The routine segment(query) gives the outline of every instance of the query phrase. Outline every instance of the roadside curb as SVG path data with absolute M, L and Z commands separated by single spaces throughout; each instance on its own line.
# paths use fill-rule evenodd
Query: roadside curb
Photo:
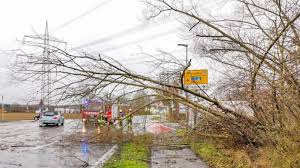
M 117 146 L 119 145 L 115 145 L 109 150 L 100 158 L 99 159 L 91 168 L 95 168 L 99 167 L 102 168 L 104 166 L 105 162 L 109 160 L 117 151 L 119 147 Z

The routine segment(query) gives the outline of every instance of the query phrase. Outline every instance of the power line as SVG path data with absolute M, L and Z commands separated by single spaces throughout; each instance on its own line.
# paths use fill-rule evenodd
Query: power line
M 55 31 L 56 31 L 67 26 L 72 23 L 88 15 L 96 10 L 101 7 L 107 4 L 113 0 L 107 0 L 103 2 L 102 2 L 95 7 L 91 9 L 89 9 L 89 10 L 74 18 L 64 23 L 56 28 Z
M 174 32 L 178 32 L 178 29 L 171 29 L 173 30 L 168 30 L 170 31 L 163 32 L 149 36 L 147 36 L 147 37 L 135 40 L 125 43 L 121 44 L 111 47 L 106 48 L 100 51 L 105 52 L 112 50 L 119 49 L 127 46 L 130 45 L 142 42 L 147 41 L 154 39 L 159 38 L 172 34 L 174 34 Z
M 96 45 L 97 44 L 104 43 L 110 41 L 111 41 L 116 38 L 119 38 L 123 36 L 127 36 L 132 33 L 134 33 L 138 31 L 140 31 L 157 26 L 164 24 L 166 24 L 166 22 L 156 22 L 158 23 L 151 24 L 151 25 L 143 23 L 127 29 L 111 35 L 109 36 L 104 37 L 93 41 L 73 48 L 71 49 L 77 49 L 84 48 L 90 46 Z M 169 22 L 171 21 L 166 21 Z
M 117 49 L 125 47 L 129 45 L 135 44 L 141 42 L 151 40 L 156 38 L 160 38 L 171 34 L 174 34 L 174 32 L 178 32 L 178 29 L 173 29 L 169 30 L 165 32 L 163 32 L 149 36 L 148 36 L 144 38 L 139 39 L 128 42 L 114 46 L 106 48 L 100 51 L 102 52 L 106 52 L 108 51 Z M 71 48 L 71 50 L 73 50 L 83 48 L 97 44 L 99 43 L 97 43 L 90 45 L 86 45 L 83 47 L 79 47 Z

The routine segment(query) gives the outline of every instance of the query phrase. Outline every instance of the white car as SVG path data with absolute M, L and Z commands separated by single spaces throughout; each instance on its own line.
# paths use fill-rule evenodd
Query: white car
M 57 126 L 62 125 L 63 127 L 64 123 L 64 117 L 62 116 L 60 112 L 53 111 L 49 111 L 47 112 L 43 112 L 39 119 L 39 126 L 50 125 L 55 125 Z

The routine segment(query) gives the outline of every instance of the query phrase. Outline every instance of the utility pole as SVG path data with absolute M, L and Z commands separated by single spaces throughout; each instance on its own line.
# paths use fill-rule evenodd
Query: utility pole
M 43 81 L 46 88 L 45 87 L 47 94 L 47 100 L 46 98 L 47 102 L 48 110 L 50 109 L 50 92 L 51 88 L 50 81 L 51 80 L 50 75 L 51 75 L 50 72 L 50 64 L 48 64 L 49 58 L 50 60 L 49 55 L 49 35 L 48 26 L 48 22 L 46 21 L 45 31 L 44 36 L 44 51 L 43 56 L 44 60 L 43 58 L 44 63 L 43 66 L 47 66 L 44 68 L 46 73 L 47 82 Z
M 27 102 L 26 107 L 26 112 L 29 112 L 29 102 Z
M 178 44 L 178 46 L 181 46 L 186 48 L 186 59 L 185 57 L 186 63 L 186 68 L 188 65 L 188 45 L 186 44 Z M 189 112 L 189 108 L 187 105 L 186 111 L 186 115 L 187 127 L 189 124 L 189 116 L 190 118 Z M 185 92 L 186 96 L 186 99 L 189 99 L 189 96 L 187 92 Z M 186 86 L 187 88 L 189 87 L 187 86 Z M 184 71 L 183 74 L 185 73 Z
M 56 46 L 53 44 L 62 44 L 66 47 L 67 43 L 63 41 L 61 41 L 54 37 L 50 37 L 48 27 L 48 22 L 46 21 L 45 29 L 44 34 L 38 35 L 40 34 L 32 35 L 25 35 L 23 41 L 23 43 L 27 43 L 33 42 L 35 39 L 39 44 L 43 42 L 44 46 L 43 45 L 42 64 L 41 70 L 43 74 L 41 76 L 41 102 L 43 102 L 48 105 L 47 106 L 49 111 L 51 104 L 51 71 L 51 67 L 49 63 L 50 57 L 49 45 L 50 46 Z M 25 40 L 29 39 L 28 40 L 28 41 Z

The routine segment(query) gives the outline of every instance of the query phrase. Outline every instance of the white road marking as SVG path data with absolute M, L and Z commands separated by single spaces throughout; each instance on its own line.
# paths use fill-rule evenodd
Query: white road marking
M 30 150 L 31 151 L 37 150 L 51 145 L 56 143 L 60 141 L 54 141 L 54 142 L 47 144 L 36 147 Z M 63 134 L 73 131 L 71 130 L 66 130 L 68 131 L 64 131 L 55 135 L 53 138 L 54 138 L 62 134 Z
M 91 168 L 95 168 L 100 165 L 101 168 L 107 160 L 117 151 L 118 147 L 118 145 L 114 145 L 111 149 L 106 152 L 100 159 L 99 157 L 99 160 L 94 164 L 93 165 Z
M 70 127 L 69 130 L 63 130 L 63 132 L 55 134 L 56 135 L 50 138 L 53 138 L 58 137 L 60 135 L 72 132 L 75 130 L 75 131 L 79 128 L 73 129 Z M 52 142 L 48 144 L 42 145 L 34 148 L 29 151 L 32 151 L 37 150 L 51 145 L 56 143 L 60 141 L 55 141 L 53 142 Z M 67 119 L 67 124 L 70 124 L 75 121 L 68 121 Z M 77 120 L 76 123 L 77 125 Z M 72 124 L 71 126 L 73 126 Z
M 46 147 L 58 142 L 60 141 L 54 141 L 54 142 L 47 144 L 36 147 L 30 150 L 31 151 L 32 151 Z M 62 134 L 68 133 L 72 131 L 70 130 L 66 131 L 64 131 L 55 135 L 53 138 L 54 138 Z
M 54 141 L 54 142 L 47 144 L 36 147 L 30 150 L 31 151 L 32 151 L 43 148 L 47 146 L 49 146 L 53 144 L 58 142 L 59 141 Z

